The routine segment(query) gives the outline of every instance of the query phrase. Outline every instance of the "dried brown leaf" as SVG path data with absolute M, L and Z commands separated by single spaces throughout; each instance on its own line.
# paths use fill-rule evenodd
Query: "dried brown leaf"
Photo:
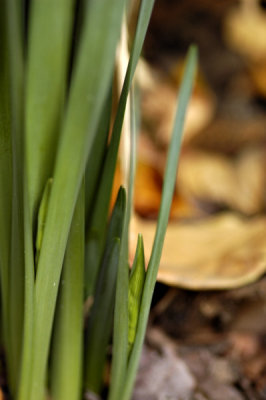
M 198 203 L 202 202 L 213 203 L 219 206 L 227 207 L 241 212 L 246 215 L 252 215 L 261 212 L 265 208 L 266 164 L 266 153 L 264 149 L 256 147 L 243 150 L 236 158 L 230 158 L 218 153 L 211 153 L 202 151 L 194 150 L 184 153 L 181 159 L 177 181 L 177 187 L 183 196 L 188 199 Z
M 239 217 L 232 213 L 225 213 L 220 215 L 193 223 L 170 223 L 167 231 L 158 278 L 159 281 L 169 284 L 191 289 L 226 289 L 240 287 L 256 280 L 266 271 L 266 217 L 261 217 L 249 219 Z M 130 248 L 134 249 L 138 231 L 144 235 L 145 253 L 148 261 L 151 251 L 156 223 L 151 221 L 144 221 L 134 216 L 131 227 L 131 239 Z

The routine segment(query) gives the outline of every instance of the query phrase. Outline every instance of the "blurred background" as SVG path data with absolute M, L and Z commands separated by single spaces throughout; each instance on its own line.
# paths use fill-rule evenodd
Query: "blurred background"
M 265 214 L 266 206 L 266 26 L 266 3 L 260 0 L 250 0 L 213 2 L 208 0 L 192 1 L 157 0 L 155 6 L 144 49 L 144 56 L 137 72 L 137 77 L 141 91 L 141 101 L 142 119 L 139 140 L 139 146 L 134 205 L 137 220 L 135 229 L 146 232 L 149 253 L 154 226 L 152 222 L 158 215 L 166 157 L 172 129 L 186 52 L 191 43 L 195 43 L 199 50 L 199 63 L 194 90 L 187 115 L 170 222 L 159 279 L 168 283 L 176 283 L 193 288 L 227 288 L 241 285 L 255 279 L 264 272 L 266 264 L 264 239 L 266 232 Z M 202 280 L 197 271 L 201 264 Z
M 134 200 L 134 216 L 132 226 L 132 247 L 134 247 L 136 232 L 143 232 L 147 259 L 151 248 L 163 183 L 163 174 L 186 52 L 191 43 L 196 43 L 199 51 L 199 66 L 194 89 L 187 116 L 169 227 L 160 268 L 149 330 L 140 373 L 134 399 L 179 399 L 216 400 L 266 399 L 266 281 L 264 276 L 266 264 L 266 0 L 261 0 L 157 0 L 144 47 L 143 58 L 136 73 L 141 91 L 142 114 Z M 158 386 L 153 384 L 157 378 Z

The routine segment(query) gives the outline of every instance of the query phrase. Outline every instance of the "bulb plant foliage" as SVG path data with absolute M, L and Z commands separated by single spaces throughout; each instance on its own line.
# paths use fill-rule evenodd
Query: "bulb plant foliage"
M 0 260 L 1 298 L 1 342 L 5 357 L 7 381 L 11 400 L 75 400 L 101 398 L 107 364 L 111 365 L 107 400 L 129 400 L 133 389 L 170 210 L 185 114 L 191 91 L 196 65 L 196 50 L 192 47 L 189 52 L 179 96 L 178 106 L 165 174 L 161 206 L 151 257 L 145 271 L 143 239 L 140 234 L 132 269 L 128 263 L 128 238 L 134 171 L 135 146 L 131 145 L 128 192 L 121 186 L 110 217 L 109 212 L 112 187 L 128 93 L 134 103 L 132 84 L 153 6 L 154 0 L 142 0 L 127 70 L 114 121 L 111 122 L 112 92 L 115 58 L 123 17 L 128 5 L 126 0 L 28 0 L 0 0 Z M 135 141 L 135 112 L 131 106 L 131 143 Z M 111 347 L 112 352 L 111 361 L 107 351 Z

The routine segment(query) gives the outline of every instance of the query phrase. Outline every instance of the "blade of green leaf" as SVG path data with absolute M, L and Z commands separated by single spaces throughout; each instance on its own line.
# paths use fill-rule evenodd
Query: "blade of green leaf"
M 35 262 L 36 268 L 37 268 L 39 257 L 42 241 L 43 237 L 43 233 L 46 219 L 47 212 L 51 189 L 52 182 L 52 178 L 49 178 L 45 186 L 44 192 L 41 201 L 40 206 L 38 212 L 38 221 L 36 239 L 36 243 L 35 247 L 36 249 L 35 258 Z
M 117 268 L 119 256 L 120 239 L 116 238 L 108 246 L 108 251 L 105 252 L 102 268 L 100 274 L 99 282 L 96 287 L 95 300 L 88 328 L 88 336 L 89 334 L 86 353 L 86 361 L 85 383 L 86 393 L 100 394 L 103 384 L 103 375 L 106 358 L 107 348 L 111 333 L 111 327 L 113 319 L 114 298 Z M 104 278 L 103 274 L 107 274 Z
M 24 234 L 25 256 L 25 297 L 24 318 L 24 322 L 21 367 L 20 378 L 18 390 L 18 400 L 25 400 L 29 399 L 30 388 L 31 384 L 32 360 L 33 325 L 34 319 L 34 281 L 35 277 L 34 262 L 34 250 L 33 248 L 31 218 L 30 214 L 28 198 L 27 185 L 24 184 Z M 26 182 L 25 171 L 24 172 L 24 182 Z
M 2 11 L 0 14 L 0 52 L 1 56 L 0 71 L 0 186 L 1 190 L 0 201 L 0 265 L 1 287 L 2 326 L 4 341 L 6 347 L 7 357 L 9 359 L 10 346 L 8 344 L 9 336 L 8 332 L 9 306 L 9 275 L 10 253 L 11 231 L 11 215 L 12 193 L 12 145 L 10 119 L 10 107 L 9 78 L 8 51 L 6 18 L 5 1 L 1 0 L 0 7 Z M 7 360 L 8 367 L 11 363 Z
M 58 139 L 59 128 L 61 123 L 66 92 L 69 54 L 75 4 L 74 0 L 61 0 L 57 1 L 51 0 L 42 1 L 32 0 L 30 9 L 27 72 L 25 124 L 26 140 L 26 169 L 30 206 L 30 211 L 35 222 L 36 212 L 45 184 L 52 175 Z
M 33 312 L 33 286 L 34 273 L 32 261 L 33 249 L 32 245 L 29 241 L 33 235 L 32 219 L 46 180 L 51 175 L 55 151 L 55 146 L 58 137 L 57 133 L 63 109 L 66 86 L 67 63 L 69 43 L 69 38 L 71 31 L 73 8 L 73 0 L 68 0 L 68 3 L 62 1 L 58 2 L 50 2 L 50 4 L 34 1 L 31 4 L 29 38 L 28 62 L 26 96 L 26 173 L 24 181 L 24 194 L 27 199 L 27 219 L 25 216 L 25 233 L 26 261 L 25 272 L 26 276 L 25 299 L 25 307 L 28 311 L 25 316 L 22 370 L 19 393 L 20 399 L 29 399 L 29 385 L 31 381 L 30 362 L 31 358 L 33 321 L 31 313 Z
M 84 186 L 83 184 L 78 198 L 71 226 L 62 273 L 55 317 L 54 335 L 53 339 L 51 356 L 51 390 L 52 398 L 59 400 L 79 400 L 81 395 L 81 391 L 83 340 L 83 286 L 84 264 L 84 235 L 85 233 L 84 220 L 85 211 L 84 206 Z
M 110 125 L 111 113 L 112 101 L 111 92 L 107 97 L 106 103 L 101 114 L 99 125 L 97 129 L 97 134 L 94 139 L 92 146 L 91 155 L 88 160 L 86 165 L 85 178 L 85 205 L 86 209 L 85 218 L 87 225 L 91 211 L 92 203 L 94 199 L 97 186 L 105 153 L 107 148 L 107 142 Z M 85 286 L 87 280 L 85 278 Z
M 87 339 L 85 365 L 85 386 L 86 390 L 99 394 L 102 388 L 103 373 L 105 364 L 107 345 L 110 338 L 113 319 L 113 313 L 115 297 L 115 290 L 116 284 L 120 242 L 125 215 L 126 201 L 125 189 L 121 187 L 119 191 L 108 228 L 106 243 L 100 271 L 97 281 L 95 296 L 87 332 Z
M 88 3 L 80 45 L 75 64 L 70 89 L 70 93 L 57 157 L 53 182 L 38 267 L 35 292 L 35 317 L 33 347 L 32 385 L 29 400 L 42 400 L 45 380 L 45 375 L 52 324 L 59 281 L 68 234 L 76 200 L 84 172 L 87 159 L 90 152 L 102 108 L 109 89 L 113 69 L 116 43 L 118 39 L 125 0 L 118 0 L 114 3 L 107 0 L 93 0 Z
M 124 222 L 121 240 L 119 259 L 117 276 L 115 300 L 114 326 L 113 341 L 113 355 L 111 375 L 111 385 L 109 391 L 109 395 L 108 399 L 116 399 L 121 397 L 115 397 L 117 392 L 121 390 L 121 386 L 125 383 L 122 379 L 120 382 L 119 378 L 123 379 L 126 371 L 118 369 L 123 365 L 126 369 L 128 342 L 128 293 L 129 271 L 127 257 L 127 238 L 125 234 L 125 229 L 126 219 Z M 115 359 L 116 364 L 113 363 Z M 122 341 L 119 341 L 120 337 Z M 114 381 L 113 376 L 116 380 Z
M 162 251 L 165 234 L 167 226 L 174 189 L 175 185 L 177 164 L 181 145 L 181 141 L 185 115 L 191 92 L 196 68 L 197 58 L 197 52 L 194 46 L 189 50 L 187 63 L 179 94 L 179 98 L 177 112 L 170 146 L 168 156 L 163 188 L 160 210 L 156 232 L 152 252 L 148 266 L 140 309 L 138 326 L 135 341 L 129 361 L 128 369 L 122 394 L 118 397 L 122 400 L 129 400 L 131 395 L 138 365 L 146 329 L 149 311 Z
M 23 180 L 23 105 L 24 79 L 23 40 L 21 14 L 22 16 L 21 4 L 14 0 L 7 1 L 7 21 L 8 35 L 9 55 L 11 103 L 11 121 L 12 143 L 12 208 L 10 264 L 9 294 L 10 298 L 9 303 L 9 341 L 11 353 L 9 372 L 9 379 L 12 394 L 15 396 L 17 389 L 21 356 L 24 307 L 24 251 L 23 244 L 24 240 L 23 235 L 23 188 L 22 184 Z
M 128 316 L 129 320 L 128 337 L 128 354 L 130 355 L 135 339 L 137 329 L 139 313 L 141 302 L 146 273 L 145 268 L 145 263 L 143 241 L 143 237 L 139 234 L 138 241 L 135 256 L 132 268 L 130 275 L 129 283 L 128 300 Z

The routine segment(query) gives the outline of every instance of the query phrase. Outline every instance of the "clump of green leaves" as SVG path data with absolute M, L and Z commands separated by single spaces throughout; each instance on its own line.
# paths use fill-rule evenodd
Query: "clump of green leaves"
M 144 245 L 140 235 L 131 273 L 128 266 L 128 236 L 133 180 L 134 150 L 131 151 L 131 166 L 128 195 L 121 187 L 109 222 L 108 214 L 113 180 L 126 105 L 153 6 L 153 0 L 143 0 L 140 5 L 139 16 L 125 79 L 113 126 L 110 121 L 115 54 L 120 34 L 123 14 L 127 4 L 127 0 L 61 0 L 31 1 L 0 0 L 0 218 L 0 257 L 2 340 L 6 356 L 8 383 L 12 398 L 19 400 L 42 400 L 48 395 L 55 400 L 80 400 L 84 396 L 101 395 L 108 343 L 112 343 L 111 381 L 108 400 L 130 399 L 145 333 L 149 310 L 169 215 L 185 113 L 191 90 L 196 61 L 196 51 L 191 47 L 179 96 L 179 102 L 165 176 L 161 208 L 152 252 L 146 273 L 144 266 Z M 84 315 L 84 304 L 94 303 Z

